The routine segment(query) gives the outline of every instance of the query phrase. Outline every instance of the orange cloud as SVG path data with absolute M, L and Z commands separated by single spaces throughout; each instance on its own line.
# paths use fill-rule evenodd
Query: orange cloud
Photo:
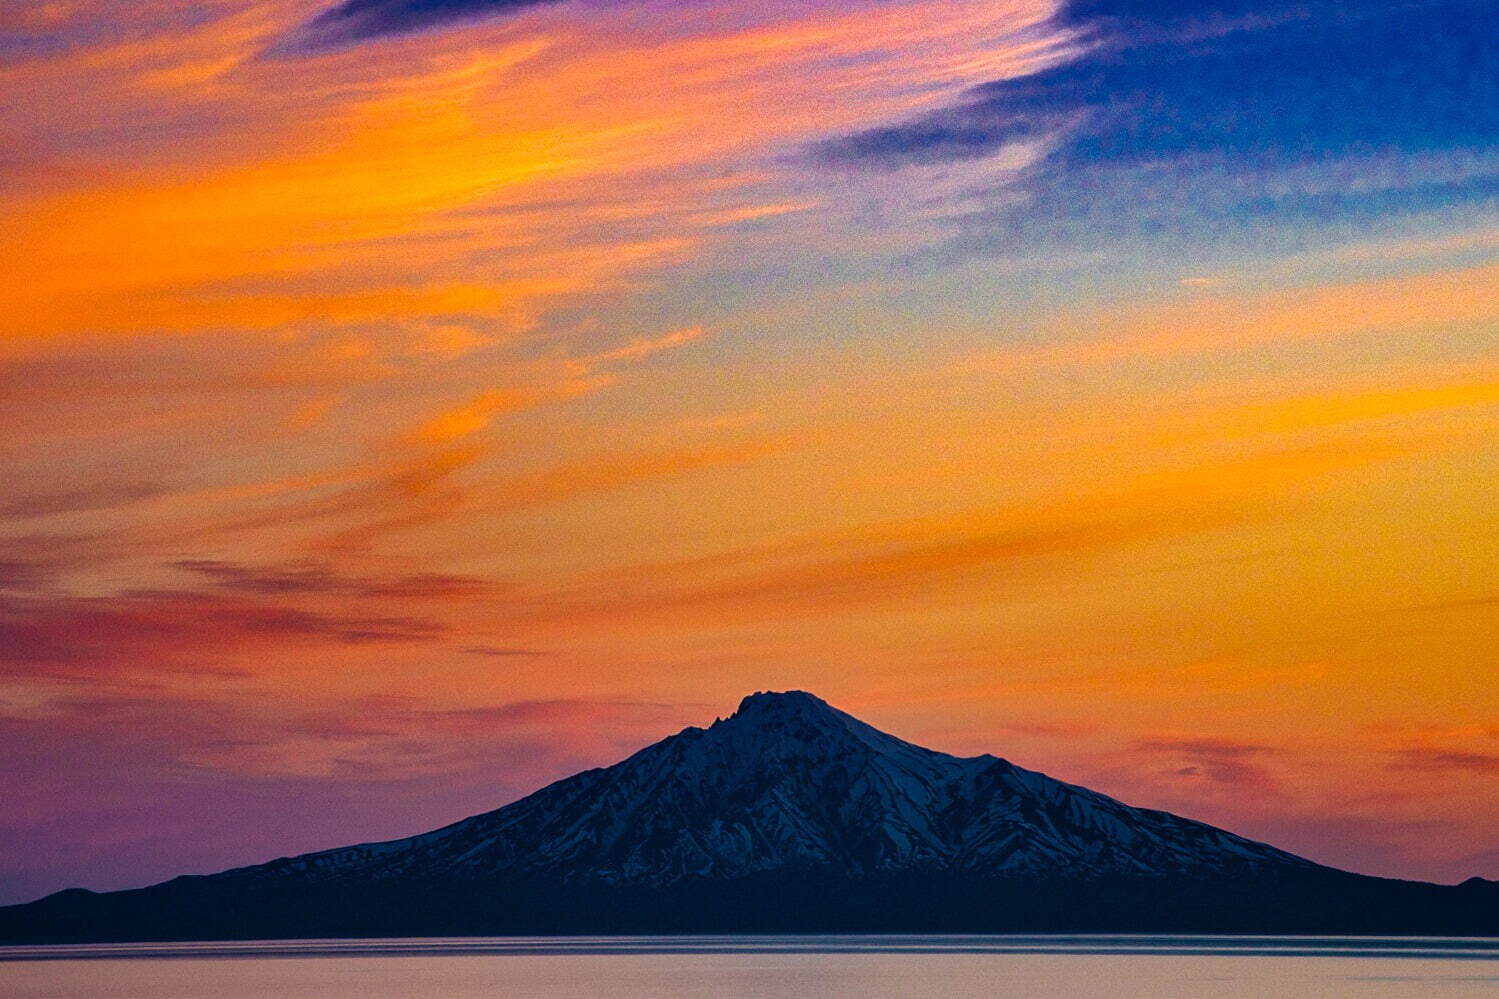
M 550 386 L 489 391 L 456 408 L 443 412 L 420 427 L 413 436 L 413 440 L 423 443 L 443 444 L 474 434 L 487 428 L 495 417 L 504 413 L 516 412 L 548 402 L 571 398 L 610 384 L 611 378 L 597 376 L 584 379 L 573 379 Z
M 249 58 L 268 27 L 260 15 L 215 20 L 187 37 L 172 32 L 25 70 L 57 81 L 78 72 L 77 58 L 96 58 L 97 87 L 131 88 L 142 76 L 174 92 L 152 107 L 170 121 L 180 89 L 216 79 L 205 126 L 181 136 L 180 160 L 144 170 L 111 163 L 76 185 L 12 189 L 5 277 L 14 297 L 0 322 L 0 338 L 363 322 L 390 317 L 513 314 L 556 296 L 604 288 L 634 270 L 659 264 L 692 246 L 691 223 L 653 236 L 590 235 L 578 222 L 586 208 L 623 198 L 622 184 L 653 171 L 663 183 L 685 168 L 749 154 L 747 136 L 759 147 L 913 106 L 903 81 L 914 71 L 955 88 L 1057 59 L 1062 40 L 1025 38 L 1053 12 L 1047 3 L 962 3 L 935 11 L 929 3 L 776 19 L 771 23 L 680 36 L 673 22 L 638 34 L 574 32 L 565 50 L 551 43 L 545 18 L 519 37 L 494 26 L 444 37 L 467 38 L 471 47 L 410 60 L 420 38 L 370 54 L 349 53 L 300 62 L 296 88 L 288 92 L 282 62 Z M 679 223 L 711 205 L 679 203 L 669 215 Z M 561 213 L 526 207 L 582 197 Z M 975 37 L 987 39 L 988 60 L 973 57 Z M 183 48 L 198 45 L 224 51 L 183 57 Z M 160 65 L 156 45 L 185 61 Z
M 478 502 L 479 512 L 495 512 L 555 503 L 623 487 L 635 483 L 683 474 L 687 472 L 749 462 L 785 451 L 784 441 L 757 440 L 735 444 L 714 444 L 649 452 L 597 456 L 584 461 L 506 479 L 490 484 L 485 491 L 487 498 Z

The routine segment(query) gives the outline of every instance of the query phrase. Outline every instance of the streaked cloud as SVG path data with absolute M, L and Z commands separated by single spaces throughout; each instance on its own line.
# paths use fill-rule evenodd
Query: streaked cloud
M 328 561 L 307 561 L 288 565 L 252 566 L 221 560 L 181 560 L 174 566 L 205 579 L 222 589 L 267 595 L 306 593 L 352 595 L 375 598 L 428 598 L 478 594 L 492 588 L 493 582 L 480 577 L 443 573 L 419 573 L 385 576 L 351 576 L 341 573 Z
M 304 47 L 318 48 L 413 32 L 479 18 L 501 16 L 557 0 L 345 0 L 318 14 L 292 36 L 291 42 Z
M 1164 357 L 1249 350 L 1259 346 L 1329 338 L 1418 333 L 1447 326 L 1486 323 L 1499 319 L 1499 267 L 1487 265 L 1344 284 L 1333 284 L 1255 294 L 1201 296 L 1182 301 L 1068 316 L 1054 323 L 1046 342 L 1037 346 L 1006 351 L 985 359 L 1000 367 L 1109 363 L 1140 357 Z
M 1414 747 L 1397 751 L 1390 767 L 1428 772 L 1466 773 L 1499 773 L 1499 754 L 1440 749 L 1433 747 Z
M 285 641 L 357 645 L 433 641 L 449 629 L 437 621 L 411 616 L 364 616 L 327 613 L 266 601 L 236 600 L 187 591 L 150 591 L 121 594 L 113 597 L 23 597 L 7 599 L 0 611 L 0 669 L 12 676 L 55 676 L 73 679 L 199 670 L 223 653 L 246 646 L 273 647 Z
M 634 360 L 691 343 L 703 337 L 705 332 L 701 326 L 693 326 L 674 331 L 654 337 L 636 337 L 624 345 L 586 358 L 585 362 L 591 364 L 622 360 Z

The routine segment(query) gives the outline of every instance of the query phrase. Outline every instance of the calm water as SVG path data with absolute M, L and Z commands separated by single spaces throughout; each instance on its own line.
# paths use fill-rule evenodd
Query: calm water
M 417 999 L 622 997 L 632 999 L 702 996 L 784 998 L 847 996 L 859 999 L 998 997 L 1262 997 L 1266 996 L 1389 997 L 1499 996 L 1499 939 L 1276 938 L 1039 936 L 1027 937 L 843 937 L 562 938 L 272 942 L 0 948 L 0 995 L 8 999 L 109 997 L 113 999 L 239 999 L 266 996 L 282 999 Z

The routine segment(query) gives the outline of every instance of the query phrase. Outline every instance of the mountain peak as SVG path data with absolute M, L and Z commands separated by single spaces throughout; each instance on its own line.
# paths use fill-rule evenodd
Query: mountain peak
M 744 697 L 735 713 L 720 723 L 720 733 L 757 753 L 792 748 L 836 756 L 854 747 L 882 752 L 901 751 L 909 746 L 900 740 L 872 727 L 806 691 L 759 691 Z
M 831 712 L 835 710 L 828 703 L 808 692 L 801 690 L 773 691 L 766 690 L 752 693 L 742 699 L 735 715 L 762 713 L 791 714 L 802 714 L 819 712 Z

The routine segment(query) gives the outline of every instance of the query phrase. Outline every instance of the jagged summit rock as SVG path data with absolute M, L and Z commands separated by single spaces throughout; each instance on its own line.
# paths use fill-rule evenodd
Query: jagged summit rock
M 882 731 L 832 706 L 817 696 L 799 689 L 783 692 L 767 691 L 753 693 L 744 698 L 733 715 L 717 721 L 707 731 L 743 743 L 755 743 L 764 753 L 801 749 L 807 754 L 833 755 L 842 751 L 904 755 L 916 754 L 951 759 L 958 758 L 923 749 Z M 975 758 L 993 760 L 989 755 Z
M 1352 930 L 1371 912 L 1365 896 L 1404 892 L 1412 930 L 1471 925 L 1495 915 L 1489 891 L 1387 882 L 1331 870 L 1273 847 L 1167 812 L 1142 809 L 991 756 L 959 757 L 923 748 L 876 729 L 803 690 L 747 695 L 732 716 L 664 738 L 610 767 L 583 771 L 508 805 L 412 838 L 338 848 L 120 894 L 63 893 L 30 905 L 0 911 L 0 939 L 99 939 L 139 937 L 617 931 L 731 929 L 970 929 L 1005 928 Z
M 770 718 L 799 717 L 809 720 L 854 719 L 849 715 L 834 708 L 822 699 L 806 691 L 793 689 L 785 691 L 757 691 L 743 697 L 732 718 L 742 715 Z

